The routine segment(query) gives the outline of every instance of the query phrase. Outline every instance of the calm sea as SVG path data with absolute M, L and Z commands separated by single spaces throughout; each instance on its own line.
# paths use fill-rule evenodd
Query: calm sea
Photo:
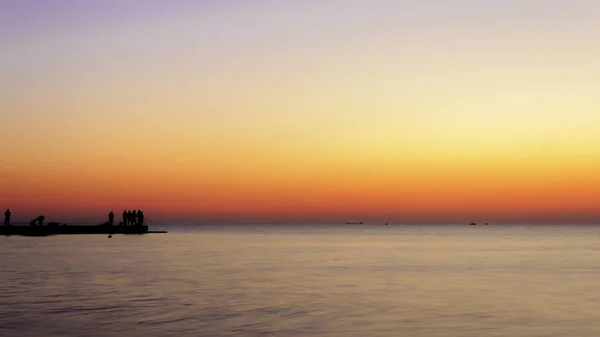
M 409 336 L 511 336 L 600 336 L 600 227 L 587 226 L 273 226 L 172 228 L 170 233 L 140 236 L 61 236 L 41 238 L 0 237 L 0 336 Z

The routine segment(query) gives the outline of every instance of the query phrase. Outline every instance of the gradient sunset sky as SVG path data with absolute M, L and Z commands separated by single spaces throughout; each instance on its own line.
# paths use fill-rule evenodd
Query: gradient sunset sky
M 595 223 L 600 221 L 600 1 L 592 0 L 370 0 L 218 0 L 139 0 L 0 0 L 0 208 L 11 208 L 14 221 L 24 221 L 44 213 L 49 221 L 104 221 L 107 212 L 141 208 L 151 220 L 201 222 L 319 222 L 463 223 L 471 221 L 513 223 Z

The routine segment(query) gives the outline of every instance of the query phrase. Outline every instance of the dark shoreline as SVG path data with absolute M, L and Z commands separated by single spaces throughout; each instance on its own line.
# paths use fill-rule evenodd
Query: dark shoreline
M 127 226 L 89 225 L 90 226 L 82 225 L 34 226 L 15 226 L 12 225 L 0 227 L 0 235 L 11 236 L 9 235 L 30 236 L 70 235 L 84 235 L 101 234 L 105 235 L 122 234 L 148 234 L 167 233 L 167 231 L 150 231 L 147 226 Z

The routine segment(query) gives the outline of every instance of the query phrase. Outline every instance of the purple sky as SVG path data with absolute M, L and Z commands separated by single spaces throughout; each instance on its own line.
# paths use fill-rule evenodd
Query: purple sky
M 66 29 L 78 29 L 86 26 L 107 25 L 128 20 L 149 19 L 154 19 L 191 11 L 210 11 L 221 7 L 238 5 L 239 1 L 229 1 L 225 5 L 223 1 L 209 0 L 198 1 L 188 0 L 169 1 L 165 0 L 133 0 L 129 1 L 113 0 L 54 0 L 50 1 L 42 0 L 1 0 L 0 5 L 0 35 L 27 34 L 34 34 L 41 30 Z

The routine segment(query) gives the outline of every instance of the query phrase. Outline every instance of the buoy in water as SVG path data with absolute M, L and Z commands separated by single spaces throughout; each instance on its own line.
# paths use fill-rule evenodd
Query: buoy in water
M 112 235 L 109 234 L 108 238 L 112 238 Z

